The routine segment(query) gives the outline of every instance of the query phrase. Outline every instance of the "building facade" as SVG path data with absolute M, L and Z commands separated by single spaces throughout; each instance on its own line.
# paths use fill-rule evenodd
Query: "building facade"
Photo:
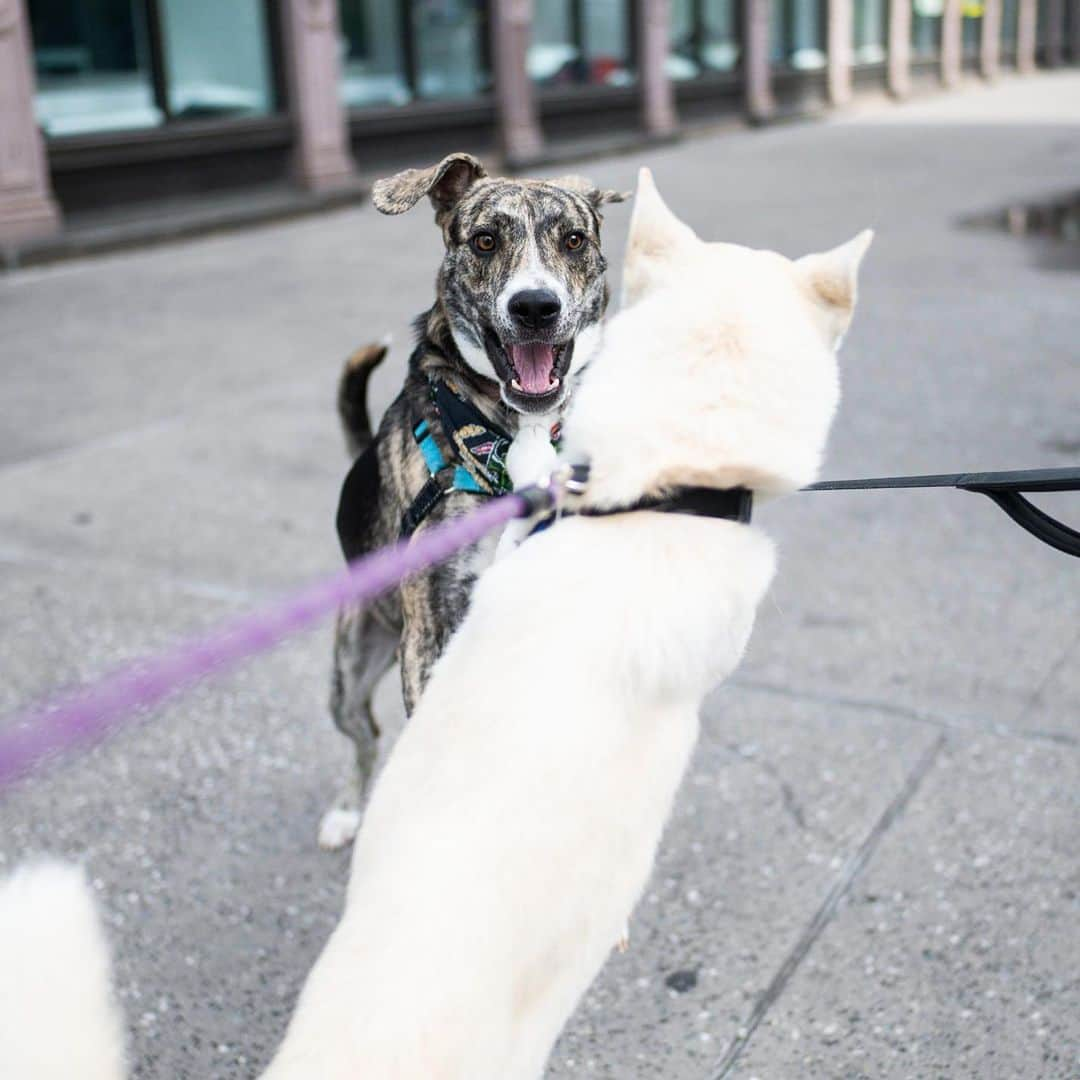
M 787 112 L 843 104 L 863 90 L 878 89 L 903 97 L 921 84 L 956 85 L 961 79 L 1080 62 L 1080 0 L 0 0 L 0 243 L 53 232 L 78 212 L 192 193 L 286 182 L 321 191 L 356 184 L 355 175 L 429 159 L 462 146 L 497 150 L 512 166 L 536 162 L 561 146 L 639 134 L 664 138 L 686 125 L 742 115 L 758 123 Z

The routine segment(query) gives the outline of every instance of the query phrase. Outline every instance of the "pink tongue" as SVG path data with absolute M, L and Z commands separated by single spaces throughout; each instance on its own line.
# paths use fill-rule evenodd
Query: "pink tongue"
M 545 393 L 550 389 L 554 363 L 554 350 L 551 345 L 538 343 L 509 345 L 510 358 L 521 386 L 525 392 L 535 394 Z

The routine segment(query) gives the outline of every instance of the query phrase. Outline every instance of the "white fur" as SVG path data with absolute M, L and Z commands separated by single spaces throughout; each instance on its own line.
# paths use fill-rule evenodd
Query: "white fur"
M 450 327 L 454 342 L 465 361 L 476 372 L 494 381 L 499 381 L 499 376 L 485 348 L 473 340 L 465 329 L 461 328 L 451 320 Z
M 635 514 L 561 521 L 495 564 L 477 584 L 468 616 L 436 666 L 427 690 L 377 784 L 356 844 L 346 912 L 310 978 L 269 1080 L 342 1079 L 360 1075 L 392 1080 L 537 1080 L 562 1025 L 620 937 L 647 878 L 674 796 L 697 735 L 699 706 L 706 692 L 737 665 L 773 569 L 772 545 L 748 526 L 672 515 Z M 850 316 L 858 256 L 845 248 L 808 268 L 766 253 L 702 243 L 672 218 L 643 174 L 629 250 L 632 306 L 614 319 L 596 368 L 576 396 L 566 425 L 569 453 L 593 461 L 588 501 L 605 506 L 680 482 L 790 489 L 814 476 L 837 397 L 834 344 Z
M 596 322 L 586 327 L 578 333 L 575 339 L 574 349 L 569 369 L 569 374 L 575 374 L 581 371 L 597 354 L 603 341 L 604 327 L 603 322 Z
M 754 528 L 726 521 L 641 512 L 609 517 L 567 519 L 531 539 L 487 571 L 375 787 L 357 840 L 344 915 L 308 980 L 283 1045 L 264 1078 L 281 1080 L 537 1080 L 559 1031 L 625 929 L 649 873 L 674 796 L 696 739 L 701 699 L 739 663 L 774 565 L 772 543 Z M 628 253 L 629 308 L 613 321 L 607 344 L 576 399 L 566 425 L 570 454 L 593 461 L 587 502 L 603 506 L 682 482 L 785 490 L 813 477 L 837 397 L 834 346 L 850 319 L 861 243 L 804 264 L 725 245 L 704 245 L 671 216 L 643 172 Z M 32 1068 L 13 1073 L 23 1080 L 53 1078 Z
M 93 896 L 81 870 L 49 859 L 25 864 L 0 884 L 0 1077 L 9 1080 L 119 1080 L 124 1074 L 123 1026 L 109 991 L 109 958 L 106 940 L 95 909 Z
M 513 487 L 517 489 L 546 480 L 557 466 L 557 454 L 551 442 L 551 428 L 558 420 L 558 412 L 537 416 L 523 416 L 508 452 L 506 463 Z M 525 521 L 512 521 L 506 526 L 498 543 L 495 558 L 501 558 L 520 543 L 526 537 L 531 526 Z
M 357 809 L 348 809 L 338 806 L 332 806 L 323 816 L 320 822 L 318 833 L 318 846 L 324 850 L 333 851 L 343 848 L 353 840 L 361 824 L 361 812 Z

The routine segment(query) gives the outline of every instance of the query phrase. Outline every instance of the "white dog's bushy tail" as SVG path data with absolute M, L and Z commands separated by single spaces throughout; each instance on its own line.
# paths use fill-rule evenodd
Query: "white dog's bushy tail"
M 125 1076 L 124 1027 L 112 993 L 108 945 L 91 888 L 79 867 L 43 858 L 20 867 L 0 884 L 0 1077 L 21 1080 L 119 1080 Z

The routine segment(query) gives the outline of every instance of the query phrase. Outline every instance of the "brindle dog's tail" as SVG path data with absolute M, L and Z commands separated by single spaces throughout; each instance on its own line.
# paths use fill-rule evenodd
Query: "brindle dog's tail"
M 378 343 L 365 345 L 356 350 L 346 361 L 338 384 L 338 409 L 348 452 L 354 458 L 358 457 L 372 441 L 373 434 L 367 407 L 367 388 L 370 375 L 383 360 L 388 352 L 389 338 Z

